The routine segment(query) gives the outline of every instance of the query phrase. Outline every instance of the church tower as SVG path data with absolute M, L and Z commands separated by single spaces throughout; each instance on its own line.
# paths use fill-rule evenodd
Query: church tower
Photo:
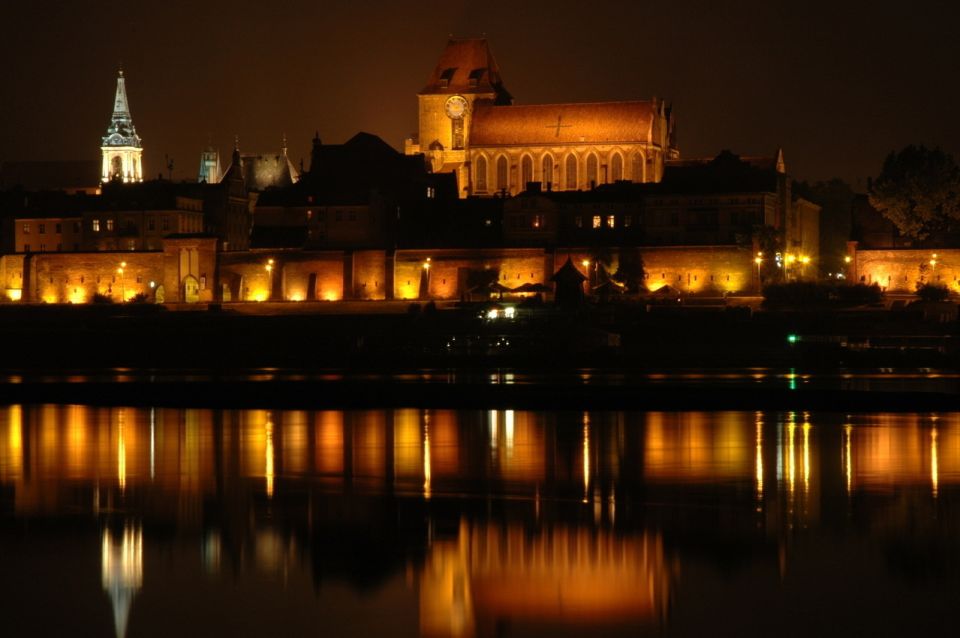
M 508 105 L 512 103 L 512 97 L 503 85 L 499 69 L 485 38 L 457 38 L 449 40 L 427 84 L 418 94 L 419 116 L 418 140 L 407 140 L 404 151 L 408 154 L 423 153 L 431 163 L 433 172 L 456 172 L 462 196 L 469 192 L 469 154 L 470 136 L 475 102 L 497 105 Z
M 208 145 L 205 150 L 201 153 L 200 167 L 198 177 L 198 182 L 210 184 L 216 184 L 220 182 L 221 176 L 221 170 L 219 152 L 212 147 L 212 145 Z
M 125 78 L 121 69 L 118 76 L 112 118 L 107 133 L 102 139 L 102 182 L 117 180 L 126 183 L 143 181 L 141 160 L 142 150 L 141 141 L 133 125 L 125 88 Z

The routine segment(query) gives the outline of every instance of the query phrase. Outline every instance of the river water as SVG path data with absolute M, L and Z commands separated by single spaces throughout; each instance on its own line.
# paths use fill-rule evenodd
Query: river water
M 653 635 L 690 636 L 955 635 L 951 620 L 960 595 L 960 414 L 848 414 L 789 412 L 591 412 L 450 410 L 284 411 L 12 405 L 0 407 L 0 633 L 5 636 L 544 636 Z

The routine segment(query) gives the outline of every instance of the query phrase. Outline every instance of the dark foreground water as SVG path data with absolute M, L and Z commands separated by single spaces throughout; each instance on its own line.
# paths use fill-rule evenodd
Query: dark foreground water
M 790 412 L 605 412 L 386 410 L 356 411 L 252 411 L 109 408 L 47 405 L 0 407 L 0 636 L 556 636 L 560 635 L 801 636 L 955 635 L 960 583 L 960 414 L 842 414 Z

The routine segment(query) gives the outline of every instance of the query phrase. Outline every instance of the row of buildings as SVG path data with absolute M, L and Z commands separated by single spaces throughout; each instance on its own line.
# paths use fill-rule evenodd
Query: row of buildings
M 793 194 L 782 151 L 767 157 L 741 157 L 725 151 L 710 159 L 680 159 L 673 109 L 662 100 L 586 104 L 514 105 L 485 39 L 451 39 L 419 97 L 419 132 L 400 153 L 376 136 L 361 133 L 342 144 L 325 144 L 315 136 L 308 167 L 297 169 L 287 156 L 285 140 L 278 153 L 244 154 L 237 144 L 225 171 L 211 147 L 202 152 L 197 182 L 143 181 L 141 141 L 133 125 L 122 71 L 118 79 L 111 124 L 102 142 L 98 174 L 72 182 L 41 164 L 5 164 L 0 172 L 2 223 L 0 230 L 0 297 L 21 301 L 84 302 L 99 294 L 125 300 L 141 294 L 158 302 L 372 299 L 455 299 L 488 293 L 492 283 L 499 294 L 548 290 L 552 276 L 568 259 L 587 276 L 585 286 L 600 288 L 617 272 L 630 289 L 670 289 L 689 294 L 755 294 L 766 281 L 817 276 L 820 207 Z M 849 274 L 871 280 L 883 276 L 853 264 Z

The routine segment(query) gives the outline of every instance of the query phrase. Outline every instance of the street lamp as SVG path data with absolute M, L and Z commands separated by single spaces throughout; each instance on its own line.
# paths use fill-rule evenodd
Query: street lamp
M 268 279 L 268 295 L 267 299 L 272 301 L 273 293 L 273 288 L 272 271 L 274 267 L 274 259 L 270 258 L 265 265 L 265 269 L 267 273 Z
M 929 263 L 931 267 L 931 284 L 935 273 L 935 267 L 936 269 L 938 255 L 937 253 L 933 253 Z
M 121 302 L 126 301 L 125 297 L 124 274 L 124 270 L 127 265 L 125 261 L 120 263 L 120 267 L 116 270 L 120 278 L 121 290 Z
M 754 260 L 757 267 L 757 287 L 758 295 L 762 290 L 761 266 L 763 262 L 763 252 L 758 252 Z

